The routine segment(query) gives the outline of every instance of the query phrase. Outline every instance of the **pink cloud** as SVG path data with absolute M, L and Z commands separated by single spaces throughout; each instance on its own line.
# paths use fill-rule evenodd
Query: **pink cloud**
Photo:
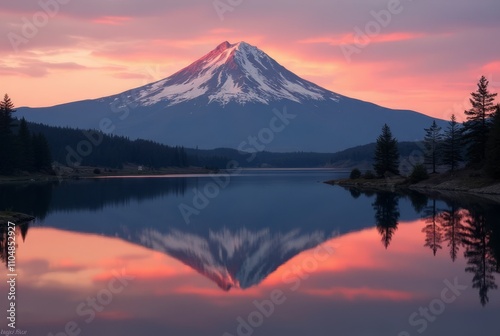
M 328 289 L 309 289 L 305 292 L 310 295 L 325 297 L 338 297 L 350 300 L 379 300 L 402 301 L 408 301 L 414 299 L 413 293 L 387 289 L 376 289 L 364 287 L 359 288 L 343 287 L 333 287 Z
M 92 20 L 93 23 L 105 25 L 123 25 L 125 24 L 132 19 L 131 17 L 127 17 L 107 16 L 103 16 L 105 17 L 100 17 Z

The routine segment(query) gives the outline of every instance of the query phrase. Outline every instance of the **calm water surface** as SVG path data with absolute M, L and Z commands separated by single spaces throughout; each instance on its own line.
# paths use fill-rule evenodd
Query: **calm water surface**
M 500 254 L 500 208 L 498 204 L 470 199 L 430 199 L 420 194 L 364 193 L 326 185 L 321 181 L 347 175 L 335 170 L 247 170 L 240 174 L 215 180 L 210 176 L 81 180 L 54 185 L 0 185 L 0 208 L 30 213 L 38 217 L 34 223 L 18 227 L 17 270 L 17 327 L 33 335 L 87 335 L 91 336 L 166 335 L 282 335 L 286 336 L 361 335 L 405 336 L 412 335 L 499 335 L 500 294 L 497 288 Z M 2 260 L 5 256 L 5 231 L 1 234 Z M 7 310 L 7 298 L 1 297 L 1 312 Z M 6 281 L 1 281 L 0 293 L 7 293 Z

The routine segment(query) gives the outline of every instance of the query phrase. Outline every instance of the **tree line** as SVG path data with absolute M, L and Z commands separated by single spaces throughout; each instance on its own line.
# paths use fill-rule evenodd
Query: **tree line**
M 13 103 L 9 96 L 6 94 L 0 104 L 0 174 L 5 175 L 11 175 L 22 171 L 31 173 L 36 172 L 52 173 L 52 159 L 50 150 L 46 139 L 44 135 L 40 133 L 33 133 L 28 128 L 27 123 L 23 118 L 19 121 L 12 116 L 16 111 Z
M 15 107 L 10 97 L 6 94 L 0 104 L 0 175 L 15 175 L 40 172 L 50 174 L 54 174 L 52 167 L 54 161 L 64 165 L 72 166 L 76 165 L 95 166 L 111 168 L 122 168 L 125 163 L 135 164 L 156 169 L 164 167 L 184 167 L 189 166 L 188 155 L 183 147 L 173 147 L 147 140 L 138 139 L 133 141 L 125 137 L 104 134 L 100 132 L 90 130 L 86 131 L 75 129 L 49 126 L 27 122 L 23 117 L 20 121 L 14 117 Z M 94 145 L 89 142 L 88 133 L 99 138 L 99 143 Z
M 106 134 L 92 130 L 83 130 L 64 127 L 49 126 L 35 123 L 29 123 L 29 129 L 35 132 L 40 132 L 44 134 L 52 151 L 53 160 L 63 165 L 74 166 L 95 166 L 120 169 L 127 163 L 157 169 L 165 167 L 186 167 L 191 164 L 185 149 L 179 146 L 175 147 L 162 144 L 153 141 L 140 139 L 132 140 L 126 137 Z
M 463 166 L 476 170 L 484 170 L 491 178 L 500 179 L 500 104 L 495 104 L 496 93 L 489 92 L 489 82 L 483 75 L 478 82 L 476 91 L 471 93 L 470 103 L 472 108 L 464 111 L 467 120 L 461 124 L 457 122 L 455 114 L 451 116 L 445 131 L 434 121 L 429 128 L 424 129 L 425 133 L 423 153 L 424 159 L 423 165 L 415 165 L 413 174 L 427 174 L 427 166 L 432 173 L 437 173 L 438 167 L 443 165 L 452 172 Z M 389 126 L 384 124 L 381 135 L 377 138 L 373 166 L 377 177 L 383 177 L 389 174 L 399 175 L 400 156 L 397 139 L 393 137 Z

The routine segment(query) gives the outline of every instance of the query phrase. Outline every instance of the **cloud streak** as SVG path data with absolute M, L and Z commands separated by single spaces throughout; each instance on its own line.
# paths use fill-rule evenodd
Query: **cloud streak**
M 149 0 L 139 2 L 131 0 L 107 1 L 90 0 L 85 2 L 75 1 L 60 6 L 60 11 L 18 53 L 14 52 L 7 38 L 0 39 L 0 75 L 6 77 L 11 85 L 1 88 L 16 98 L 18 105 L 42 106 L 114 94 L 142 84 L 149 77 L 144 68 L 162 68 L 162 76 L 166 77 L 194 61 L 223 41 L 237 42 L 243 40 L 257 46 L 295 73 L 324 87 L 338 93 L 392 107 L 413 109 L 438 117 L 448 118 L 448 109 L 468 95 L 481 75 L 500 79 L 500 45 L 492 42 L 500 32 L 500 23 L 496 13 L 500 13 L 500 2 L 493 0 L 486 0 L 474 3 L 466 0 L 445 0 L 437 2 L 401 1 L 404 10 L 390 21 L 350 63 L 346 62 L 340 44 L 353 42 L 356 27 L 364 27 L 373 17 L 371 13 L 387 8 L 388 0 L 360 1 L 281 1 L 266 2 L 262 0 L 244 2 L 225 14 L 224 21 L 220 20 L 210 1 L 161 2 Z M 5 37 L 11 32 L 22 34 L 24 18 L 29 20 L 41 9 L 37 2 L 6 1 L 0 5 L 0 35 Z M 58 89 L 64 80 L 80 81 L 86 88 L 65 96 L 55 96 L 46 93 Z M 45 91 L 36 90 L 28 96 L 24 92 L 39 84 L 33 78 L 43 79 Z M 19 62 L 18 58 L 31 58 L 28 62 Z M 92 86 L 93 82 L 101 82 L 103 86 Z M 89 70 L 83 77 L 82 70 Z

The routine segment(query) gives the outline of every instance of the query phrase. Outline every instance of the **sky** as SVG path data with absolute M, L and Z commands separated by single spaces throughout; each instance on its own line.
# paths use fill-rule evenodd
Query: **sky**
M 112 95 L 165 78 L 198 59 L 224 41 L 232 43 L 243 41 L 256 46 L 297 75 L 337 93 L 375 103 L 386 107 L 415 110 L 435 117 L 447 119 L 454 113 L 463 120 L 463 111 L 469 107 L 468 98 L 482 74 L 488 78 L 492 92 L 500 92 L 500 0 L 275 0 L 194 0 L 172 1 L 146 0 L 40 0 L 36 1 L 1 1 L 0 9 L 0 94 L 8 93 L 17 106 L 41 107 Z

